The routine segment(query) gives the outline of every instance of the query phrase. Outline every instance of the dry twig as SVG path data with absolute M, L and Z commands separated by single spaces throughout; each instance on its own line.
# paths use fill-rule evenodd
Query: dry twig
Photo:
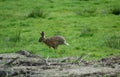
M 18 59 L 20 57 L 17 57 L 7 63 L 4 65 L 10 65 Z

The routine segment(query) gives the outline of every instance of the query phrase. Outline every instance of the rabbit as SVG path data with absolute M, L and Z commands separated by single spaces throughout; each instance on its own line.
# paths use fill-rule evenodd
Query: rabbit
M 48 46 L 49 46 L 50 49 L 52 47 L 54 49 L 58 49 L 56 48 L 60 45 L 69 45 L 64 38 L 65 37 L 59 36 L 55 36 L 47 38 L 46 39 L 43 31 L 40 33 L 41 37 L 39 38 L 39 42 L 43 42 L 44 43 Z

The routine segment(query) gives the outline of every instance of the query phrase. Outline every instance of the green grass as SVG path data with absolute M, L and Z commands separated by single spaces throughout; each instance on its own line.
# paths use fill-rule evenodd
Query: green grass
M 0 49 L 0 53 L 8 53 L 15 52 L 22 49 L 30 51 L 43 57 L 48 57 L 46 56 L 52 57 L 56 57 L 75 56 L 79 56 L 84 53 L 86 54 L 90 54 L 90 55 L 87 59 L 99 59 L 103 57 L 106 57 L 110 55 L 116 55 L 120 54 L 120 48 L 118 44 L 116 45 L 116 41 L 112 40 L 111 42 L 110 39 L 114 34 L 118 37 L 120 37 L 120 4 L 119 6 L 120 1 L 118 0 L 28 0 L 0 0 Z M 44 31 L 47 38 L 48 37 L 58 35 L 64 36 L 67 41 L 70 45 L 71 46 L 62 46 L 64 45 L 59 46 L 57 50 L 49 49 L 45 44 L 37 42 L 40 36 L 40 31 Z M 113 47 L 111 47 L 105 42 L 114 43 Z M 114 46 L 118 46 L 117 48 L 115 47 Z

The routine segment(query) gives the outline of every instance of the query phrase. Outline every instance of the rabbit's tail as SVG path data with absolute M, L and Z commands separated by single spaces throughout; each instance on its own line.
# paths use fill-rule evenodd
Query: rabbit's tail
M 63 44 L 68 45 L 70 44 L 66 42 Z

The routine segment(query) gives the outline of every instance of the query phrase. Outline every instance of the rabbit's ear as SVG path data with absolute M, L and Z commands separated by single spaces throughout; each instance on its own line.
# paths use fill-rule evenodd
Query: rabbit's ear
M 44 37 L 44 32 L 43 31 L 40 33 L 42 37 L 43 35 Z

